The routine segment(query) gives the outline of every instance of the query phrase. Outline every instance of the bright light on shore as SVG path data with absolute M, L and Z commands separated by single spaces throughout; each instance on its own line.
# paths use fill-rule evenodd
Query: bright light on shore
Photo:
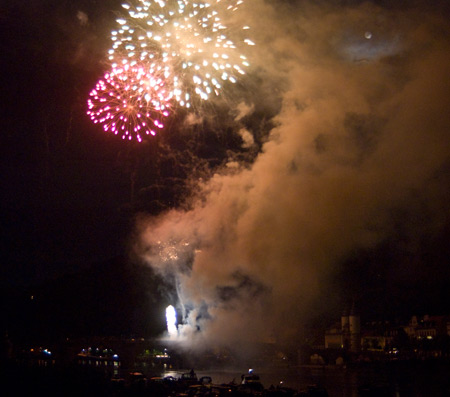
M 176 337 L 178 333 L 177 328 L 176 312 L 174 307 L 170 304 L 166 309 L 166 314 L 167 330 L 170 337 Z

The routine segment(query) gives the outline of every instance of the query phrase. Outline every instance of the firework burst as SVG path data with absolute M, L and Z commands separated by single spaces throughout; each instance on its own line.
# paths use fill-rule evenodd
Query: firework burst
M 156 131 L 164 127 L 162 119 L 168 116 L 169 101 L 171 100 L 171 94 L 165 91 L 164 84 L 164 69 L 152 64 L 144 67 L 126 65 L 122 67 L 117 67 L 104 75 L 104 79 L 98 81 L 95 88 L 90 93 L 87 113 L 93 122 L 102 124 L 104 130 L 120 136 L 124 139 L 131 140 L 135 139 L 141 142 L 144 135 L 156 135 Z
M 113 45 L 109 52 L 109 58 L 114 68 L 129 65 L 133 66 L 142 62 L 162 62 L 170 87 L 171 95 L 182 106 L 190 107 L 192 92 L 203 100 L 207 100 L 213 94 L 218 95 L 225 81 L 235 83 L 249 65 L 245 56 L 240 54 L 237 44 L 229 36 L 233 30 L 226 26 L 221 17 L 237 9 L 242 0 L 227 1 L 223 0 L 200 1 L 182 0 L 139 0 L 137 5 L 126 3 L 121 6 L 128 11 L 128 15 L 117 19 L 120 28 L 112 32 Z M 239 44 L 253 45 L 250 40 L 239 37 Z M 249 27 L 243 27 L 238 31 L 245 31 Z

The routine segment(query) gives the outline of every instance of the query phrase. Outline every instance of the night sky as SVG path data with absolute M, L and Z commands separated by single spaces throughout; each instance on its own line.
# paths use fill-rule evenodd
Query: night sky
M 1 285 L 9 290 L 39 285 L 87 271 L 92 277 L 117 258 L 131 258 L 133 279 L 142 265 L 147 278 L 150 270 L 170 285 L 164 297 L 173 301 L 185 319 L 184 334 L 202 341 L 233 343 L 238 336 L 233 325 L 241 323 L 249 337 L 263 326 L 269 335 L 287 338 L 310 318 L 337 317 L 345 306 L 355 301 L 366 318 L 449 313 L 450 206 L 450 71 L 449 10 L 444 1 L 429 7 L 425 1 L 395 2 L 246 0 L 235 21 L 249 23 L 256 46 L 250 51 L 251 69 L 237 86 L 225 87 L 225 95 L 196 108 L 195 115 L 181 108 L 171 114 L 161 134 L 140 144 L 121 140 L 92 124 L 85 112 L 89 92 L 108 67 L 106 56 L 121 1 L 96 1 L 26 0 L 0 5 L 1 86 L 2 90 L 0 145 Z
M 3 278 L 13 283 L 28 283 L 41 280 L 103 254 L 107 245 L 112 252 L 119 242 L 117 209 L 127 201 L 126 193 L 118 194 L 125 187 L 116 182 L 107 189 L 103 188 L 119 177 L 112 175 L 114 168 L 113 158 L 108 158 L 106 145 L 104 153 L 95 153 L 94 148 L 101 144 L 92 133 L 83 115 L 84 95 L 99 67 L 96 56 L 102 48 L 97 44 L 87 43 L 92 56 L 82 53 L 80 38 L 93 42 L 93 33 L 84 35 L 76 18 L 77 7 L 70 2 L 18 2 L 2 7 L 2 52 L 6 53 L 2 66 L 2 117 L 5 122 L 2 137 L 2 199 L 2 242 Z M 109 234 L 107 224 L 116 233 Z
M 2 134 L 1 191 L 2 225 L 2 277 L 6 282 L 24 284 L 40 281 L 74 270 L 93 261 L 107 259 L 125 252 L 134 213 L 142 207 L 151 213 L 156 213 L 178 203 L 186 175 L 185 165 L 191 160 L 177 152 L 190 150 L 191 130 L 180 137 L 173 134 L 179 122 L 174 116 L 170 121 L 170 142 L 157 139 L 139 145 L 122 141 L 103 133 L 99 127 L 92 124 L 86 114 L 88 93 L 105 71 L 106 52 L 110 43 L 109 34 L 115 23 L 115 12 L 121 9 L 119 1 L 105 1 L 98 4 L 94 1 L 21 1 L 2 6 L 2 51 L 6 54 L 2 66 L 2 106 L 4 129 Z M 216 133 L 206 137 L 204 133 L 194 150 L 208 162 L 220 164 L 222 155 L 236 137 L 223 137 L 219 143 Z

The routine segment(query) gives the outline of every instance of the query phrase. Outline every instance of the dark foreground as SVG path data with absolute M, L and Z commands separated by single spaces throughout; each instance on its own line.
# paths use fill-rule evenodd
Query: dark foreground
M 0 367 L 0 395 L 5 396 L 107 396 L 204 397 L 246 397 L 250 396 L 273 397 L 304 397 L 308 396 L 325 397 L 365 397 L 370 396 L 421 397 L 450 396 L 450 366 L 432 363 L 398 365 L 387 367 L 372 366 L 353 368 L 294 368 L 260 373 L 262 382 L 257 381 L 242 384 L 240 376 L 234 376 L 233 371 L 202 371 L 190 380 L 188 373 L 172 373 L 161 371 L 143 374 L 135 371 L 123 371 L 112 376 L 110 372 L 93 367 L 76 365 L 56 366 L 31 366 L 11 362 Z M 287 381 L 282 383 L 275 381 L 282 377 Z
M 106 373 L 94 368 L 75 365 L 60 367 L 53 366 L 33 367 L 10 363 L 1 368 L 1 384 L 0 395 L 9 397 L 28 396 L 115 396 L 195 397 L 243 397 L 248 396 L 281 397 L 302 396 L 328 397 L 327 391 L 322 387 L 315 385 L 310 385 L 304 390 L 300 391 L 278 385 L 265 388 L 257 378 L 246 381 L 232 382 L 220 384 L 215 384 L 210 376 L 198 377 L 192 374 L 186 373 L 178 378 L 171 376 L 146 378 L 141 372 L 129 372 L 126 377 L 114 376 L 110 378 Z

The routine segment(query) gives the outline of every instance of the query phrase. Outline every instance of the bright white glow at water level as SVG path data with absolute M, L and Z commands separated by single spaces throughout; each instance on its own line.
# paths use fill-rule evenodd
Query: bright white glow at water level
M 175 308 L 171 305 L 169 305 L 166 309 L 166 314 L 167 330 L 170 337 L 176 337 L 177 335 L 177 326 L 176 313 Z

